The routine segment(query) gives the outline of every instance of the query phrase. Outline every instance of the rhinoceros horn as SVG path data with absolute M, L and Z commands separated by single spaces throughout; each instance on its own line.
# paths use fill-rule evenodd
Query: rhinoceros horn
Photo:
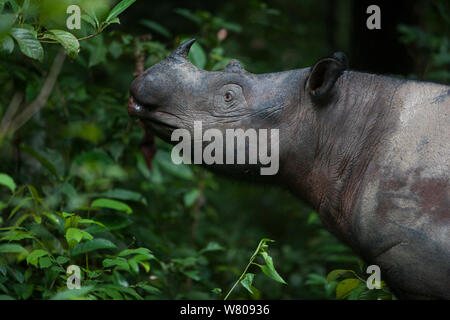
M 170 56 L 171 58 L 180 59 L 180 58 L 184 60 L 189 61 L 188 56 L 189 51 L 191 47 L 196 40 L 197 39 L 193 38 L 181 44 Z

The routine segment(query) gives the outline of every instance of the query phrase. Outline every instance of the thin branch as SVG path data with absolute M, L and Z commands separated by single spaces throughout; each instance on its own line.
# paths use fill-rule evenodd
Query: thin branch
M 17 91 L 13 96 L 13 97 L 4 115 L 0 124 L 0 137 L 2 137 L 6 135 L 10 122 L 14 116 L 16 114 L 23 99 L 23 93 L 19 91 Z
M 41 109 L 45 106 L 51 93 L 52 92 L 59 74 L 61 72 L 64 62 L 65 58 L 65 54 L 63 50 L 60 50 L 57 54 L 50 69 L 49 75 L 45 81 L 40 93 L 33 102 L 32 102 L 13 120 L 7 133 L 12 134 L 19 129 Z

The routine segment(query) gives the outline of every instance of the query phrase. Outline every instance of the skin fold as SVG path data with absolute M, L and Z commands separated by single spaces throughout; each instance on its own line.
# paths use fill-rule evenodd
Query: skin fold
M 313 67 L 268 74 L 251 74 L 234 59 L 221 72 L 210 72 L 198 69 L 190 63 L 187 56 L 194 39 L 183 43 L 171 56 L 148 69 L 132 83 L 128 111 L 131 116 L 139 118 L 146 131 L 151 132 L 168 142 L 174 129 L 183 128 L 193 132 L 193 121 L 202 121 L 203 129 L 214 128 L 224 133 L 226 129 L 279 129 L 279 172 L 272 176 L 260 176 L 260 164 L 206 165 L 213 171 L 242 179 L 272 183 L 285 187 L 315 208 L 326 228 L 370 263 L 380 266 L 382 278 L 400 299 L 450 299 L 450 190 L 449 186 L 450 158 L 450 87 L 433 83 L 405 80 L 347 70 L 347 59 L 343 53 L 319 60 Z

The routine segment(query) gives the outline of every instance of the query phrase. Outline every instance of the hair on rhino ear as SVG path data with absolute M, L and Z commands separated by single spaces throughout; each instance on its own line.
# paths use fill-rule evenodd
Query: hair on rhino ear
M 321 101 L 325 100 L 331 96 L 336 81 L 348 67 L 348 60 L 345 54 L 341 52 L 335 52 L 332 56 L 320 60 L 312 67 L 306 84 L 307 90 L 314 101 Z
M 225 67 L 223 70 L 223 72 L 240 73 L 245 72 L 245 70 L 241 64 L 240 63 L 240 62 L 234 59 L 232 59 Z

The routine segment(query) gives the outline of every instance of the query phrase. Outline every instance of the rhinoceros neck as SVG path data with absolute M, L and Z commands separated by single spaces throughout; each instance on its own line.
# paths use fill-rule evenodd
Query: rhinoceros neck
M 312 105 L 311 116 L 313 124 L 311 128 L 312 135 L 307 138 L 307 145 L 297 146 L 305 151 L 302 161 L 296 161 L 298 171 L 303 172 L 304 177 L 297 177 L 290 181 L 291 185 L 295 192 L 309 202 L 317 211 L 326 228 L 347 243 L 351 243 L 354 238 L 351 233 L 352 214 L 361 191 L 363 178 L 367 173 L 367 169 L 377 155 L 377 151 L 394 126 L 397 112 L 393 102 L 396 90 L 405 81 L 392 78 L 370 74 L 347 71 L 336 81 L 336 91 L 332 101 L 322 106 Z

